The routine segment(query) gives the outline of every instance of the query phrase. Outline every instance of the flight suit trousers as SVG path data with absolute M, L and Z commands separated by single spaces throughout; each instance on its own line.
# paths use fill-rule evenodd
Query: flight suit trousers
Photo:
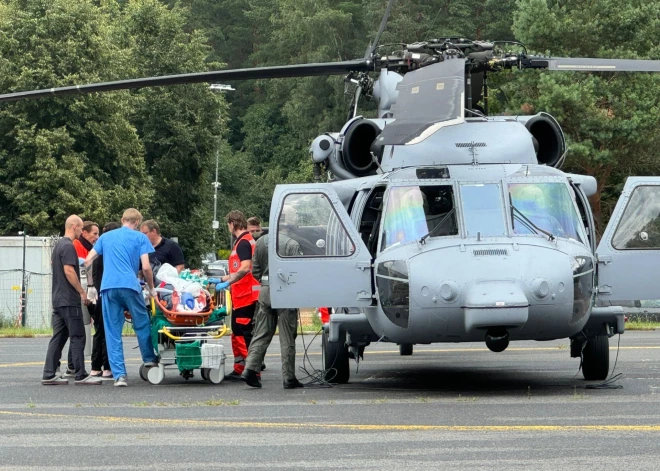
M 280 343 L 283 380 L 290 380 L 295 378 L 295 344 L 298 316 L 298 309 L 272 309 L 269 303 L 263 302 L 261 295 L 256 315 L 252 341 L 250 344 L 246 368 L 256 372 L 260 372 L 267 349 L 270 344 L 278 326 Z M 262 286 L 262 295 L 264 290 L 267 286 Z

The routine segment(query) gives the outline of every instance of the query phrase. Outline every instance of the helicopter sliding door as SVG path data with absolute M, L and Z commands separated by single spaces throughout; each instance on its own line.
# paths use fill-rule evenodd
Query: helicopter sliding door
M 312 184 L 308 185 L 280 185 L 276 188 L 271 205 L 269 241 L 269 281 L 272 308 L 294 308 L 330 306 L 361 307 L 370 305 L 372 301 L 371 256 L 333 187 L 328 184 Z
M 629 177 L 627 181 L 597 250 L 599 264 L 598 275 L 598 296 L 601 301 L 621 301 L 655 299 L 660 299 L 660 177 Z

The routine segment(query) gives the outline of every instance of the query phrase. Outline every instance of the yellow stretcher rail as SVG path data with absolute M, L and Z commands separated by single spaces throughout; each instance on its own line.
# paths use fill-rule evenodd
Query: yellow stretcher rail
M 173 340 L 190 339 L 194 339 L 194 337 L 182 337 L 176 336 L 169 331 L 169 328 L 163 326 L 163 329 L 158 331 L 161 333 Z M 217 339 L 222 337 L 226 334 L 227 330 L 227 326 L 223 325 L 218 331 L 217 335 L 210 335 L 206 338 Z

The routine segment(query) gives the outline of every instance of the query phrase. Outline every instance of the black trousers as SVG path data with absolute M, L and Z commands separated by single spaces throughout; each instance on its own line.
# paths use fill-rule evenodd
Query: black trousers
M 52 318 L 53 335 L 49 343 L 43 373 L 43 379 L 50 379 L 55 376 L 57 368 L 59 367 L 63 349 L 68 339 L 70 342 L 69 350 L 71 357 L 71 361 L 76 380 L 84 379 L 88 374 L 85 370 L 84 359 L 85 337 L 85 331 L 81 306 L 55 307 Z
M 96 304 L 90 304 L 88 307 L 90 314 L 93 320 L 95 332 L 93 336 L 93 341 L 91 357 L 91 369 L 97 371 L 106 370 L 110 371 L 110 367 L 108 359 L 106 343 L 101 300 L 99 299 Z

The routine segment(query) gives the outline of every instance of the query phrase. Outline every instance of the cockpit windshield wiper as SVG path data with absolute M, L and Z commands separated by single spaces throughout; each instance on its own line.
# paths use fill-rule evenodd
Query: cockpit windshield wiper
M 512 223 L 514 217 L 516 217 L 523 222 L 528 229 L 533 228 L 537 234 L 542 233 L 548 236 L 550 241 L 554 241 L 556 238 L 552 233 L 540 228 L 511 203 L 510 205 L 512 210 Z M 515 215 L 513 214 L 515 211 Z
M 426 239 L 432 235 L 439 227 L 441 227 L 444 222 L 455 212 L 455 208 L 452 208 L 435 227 L 428 233 L 422 237 L 421 238 L 419 242 L 424 245 Z

